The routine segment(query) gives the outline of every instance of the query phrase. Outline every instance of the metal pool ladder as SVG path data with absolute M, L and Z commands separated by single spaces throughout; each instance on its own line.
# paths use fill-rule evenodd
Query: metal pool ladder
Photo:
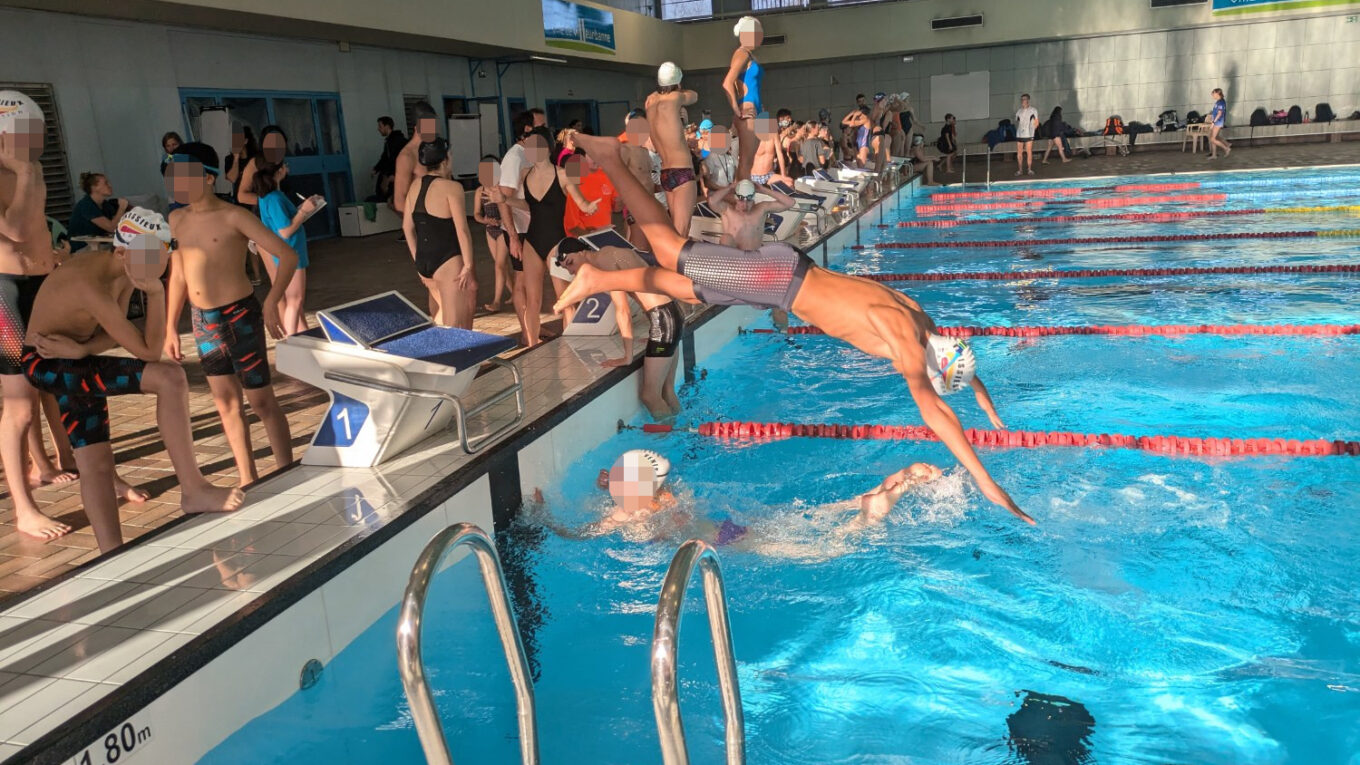
M 696 565 L 702 570 L 704 591 L 725 718 L 726 760 L 729 765 L 745 765 L 744 721 L 732 644 L 722 575 L 717 556 L 712 547 L 700 540 L 693 539 L 684 543 L 676 552 L 663 583 L 656 614 L 651 659 L 653 707 L 658 727 L 664 765 L 688 765 L 689 757 L 680 713 L 676 672 L 679 623 L 685 593 Z
M 492 541 L 483 530 L 474 524 L 465 522 L 452 525 L 435 535 L 424 548 L 412 570 L 403 598 L 396 636 L 400 674 L 426 761 L 432 765 L 453 765 L 440 719 L 426 679 L 421 650 L 421 631 L 424 607 L 430 582 L 447 554 L 460 545 L 470 546 L 477 559 L 516 694 L 522 762 L 526 765 L 535 765 L 539 762 L 534 695 L 528 663 L 508 596 L 503 571 Z

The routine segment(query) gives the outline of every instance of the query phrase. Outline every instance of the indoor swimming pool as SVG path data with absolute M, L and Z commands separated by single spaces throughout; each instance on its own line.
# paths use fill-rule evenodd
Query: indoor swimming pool
M 629 429 L 591 448 L 541 493 L 497 538 L 534 678 L 542 762 L 627 765 L 660 761 L 648 670 L 653 621 L 662 578 L 693 517 L 749 527 L 738 542 L 721 548 L 751 763 L 1357 763 L 1360 721 L 1360 464 L 1355 457 L 1180 458 L 1138 450 L 1083 448 L 979 448 L 983 463 L 1038 524 L 1030 528 L 988 502 L 940 443 L 884 440 L 720 439 L 684 431 L 658 435 Z M 1171 201 L 1113 209 L 1126 214 L 1360 206 L 1360 167 L 996 185 L 993 190 L 1082 189 L 1034 208 L 916 215 L 915 208 L 954 188 L 903 191 L 857 248 L 831 254 L 830 268 L 861 274 L 1355 264 L 1358 238 L 1338 237 L 1195 239 L 1218 232 L 1343 232 L 1360 228 L 1355 210 L 1265 212 L 1158 220 L 1146 217 L 1071 220 L 1113 211 L 1086 202 L 1147 195 L 1115 185 L 1188 182 L 1198 187 L 1155 192 Z M 970 341 L 998 412 L 1011 430 L 1236 438 L 1355 440 L 1360 434 L 1360 337 L 1207 333 L 1182 336 L 977 337 Z M 1247 273 L 1014 279 L 894 281 L 942 326 L 1360 325 L 1360 274 Z M 827 336 L 743 333 L 706 359 L 682 393 L 681 426 L 718 421 L 919 425 L 921 418 L 893 366 Z M 335 656 L 316 683 L 246 725 L 205 757 L 202 763 L 415 763 L 424 761 L 397 671 L 394 608 Z M 515 699 L 475 565 L 465 559 L 436 578 L 425 617 L 424 657 L 455 762 L 517 762 Z M 679 506 L 626 533 L 580 539 L 558 532 L 598 520 L 610 500 L 595 480 L 620 452 L 653 449 L 668 457 Z M 686 607 L 679 653 L 680 694 L 692 762 L 722 762 L 724 718 L 697 584 Z M 939 464 L 945 476 L 907 494 L 883 526 L 852 530 L 846 503 L 913 461 Z M 988 428 L 987 418 L 968 392 L 947 399 L 967 428 Z M 1169 237 L 1186 239 L 1144 243 L 1026 244 L 1033 239 Z M 768 316 L 735 308 L 745 328 L 769 328 Z M 1176 202 L 1177 194 L 1224 194 L 1213 204 Z

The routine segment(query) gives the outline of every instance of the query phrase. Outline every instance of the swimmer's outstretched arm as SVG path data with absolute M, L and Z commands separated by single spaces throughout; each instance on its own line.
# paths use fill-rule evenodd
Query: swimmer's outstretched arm
M 1008 493 L 997 484 L 982 464 L 966 437 L 956 414 L 933 388 L 925 371 L 924 352 L 919 343 L 911 343 L 905 339 L 915 335 L 916 326 L 896 311 L 883 308 L 870 308 L 867 312 L 868 320 L 892 351 L 894 367 L 904 378 L 926 425 L 932 430 L 973 477 L 986 497 L 1028 523 L 1035 524 L 1034 519 L 1021 510 Z
M 971 383 L 977 402 L 987 415 L 993 427 L 1000 430 L 1004 430 L 1006 426 L 999 416 L 987 389 L 978 375 L 973 377 Z
M 599 524 L 588 524 L 578 529 L 569 528 L 558 523 L 547 508 L 544 498 L 540 489 L 535 489 L 531 498 L 524 501 L 524 509 L 529 516 L 562 538 L 577 541 L 595 537 L 608 532 L 598 528 Z
M 887 516 L 906 492 L 917 486 L 940 477 L 942 473 L 938 467 L 924 463 L 916 463 L 886 477 L 876 488 L 861 496 L 857 502 L 850 504 L 859 506 L 860 512 L 850 523 L 851 528 L 860 528 L 881 523 Z

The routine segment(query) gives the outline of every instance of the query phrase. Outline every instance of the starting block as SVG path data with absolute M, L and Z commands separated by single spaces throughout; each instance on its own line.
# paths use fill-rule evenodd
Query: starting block
M 321 327 L 289 337 L 276 345 L 277 370 L 328 392 L 330 407 L 301 460 L 305 465 L 367 467 L 394 458 L 417 443 L 456 424 L 461 448 L 471 455 L 523 421 L 525 409 L 521 374 L 515 364 L 495 357 L 516 344 L 510 339 L 485 333 L 438 326 L 399 293 L 393 291 L 317 312 Z M 462 401 L 484 361 L 510 370 L 514 382 L 475 406 L 467 409 Z M 513 395 L 517 412 L 513 420 L 469 439 L 466 420 Z

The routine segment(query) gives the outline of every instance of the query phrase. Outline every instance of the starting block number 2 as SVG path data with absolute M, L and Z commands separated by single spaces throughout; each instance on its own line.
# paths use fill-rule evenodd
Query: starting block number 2
M 599 293 L 584 299 L 573 318 L 573 322 L 589 324 L 598 323 L 612 307 L 612 301 L 609 293 Z
M 353 445 L 368 416 L 369 410 L 364 403 L 338 393 L 333 393 L 333 402 L 317 433 L 314 446 L 346 447 Z

